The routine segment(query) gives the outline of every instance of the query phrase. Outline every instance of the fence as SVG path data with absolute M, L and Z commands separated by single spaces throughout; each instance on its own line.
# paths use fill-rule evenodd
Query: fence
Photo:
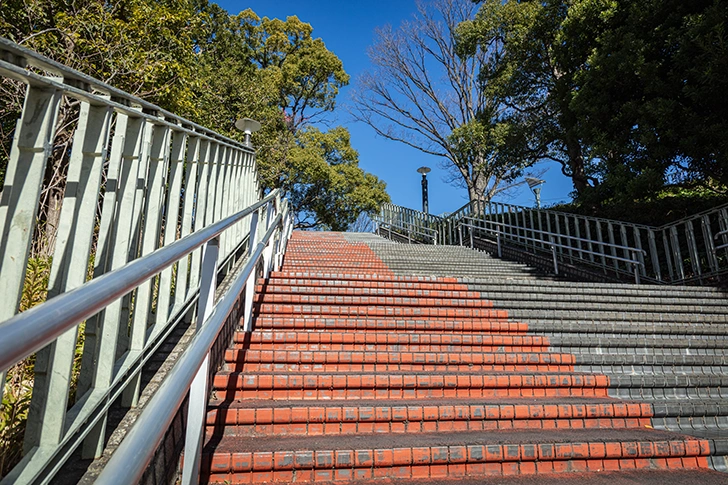
M 379 217 L 386 222 L 404 220 L 434 228 L 440 232 L 440 241 L 444 244 L 458 244 L 458 226 L 465 218 L 506 224 L 502 236 L 504 241 L 532 251 L 550 247 L 551 239 L 529 240 L 525 236 L 544 233 L 555 234 L 558 257 L 604 273 L 631 277 L 635 266 L 629 261 L 634 254 L 639 260 L 640 276 L 643 281 L 670 284 L 699 284 L 720 281 L 728 274 L 728 204 L 662 226 L 656 227 L 542 209 L 535 209 L 490 201 L 490 203 L 468 203 L 444 219 L 391 205 Z
M 1 483 L 47 483 L 72 452 L 82 444 L 83 457 L 98 457 L 103 449 L 108 406 L 119 396 L 124 406 L 137 406 L 142 366 L 178 324 L 197 314 L 199 327 L 210 314 L 218 276 L 246 257 L 245 314 L 250 315 L 255 262 L 262 257 L 267 269 L 279 262 L 291 226 L 286 204 L 276 192 L 261 200 L 253 149 L 0 38 L 0 75 L 27 85 L 22 114 L 16 128 L 0 204 L 0 296 L 0 369 L 4 389 L 4 371 L 36 350 L 33 393 L 25 435 L 25 458 Z M 48 288 L 48 302 L 17 315 L 45 172 L 56 134 L 58 113 L 63 102 L 78 106 Z M 86 321 L 75 401 L 68 406 L 75 352 L 79 344 L 79 324 Z M 87 283 L 88 268 L 93 266 L 93 279 Z M 266 237 L 258 244 L 260 233 Z

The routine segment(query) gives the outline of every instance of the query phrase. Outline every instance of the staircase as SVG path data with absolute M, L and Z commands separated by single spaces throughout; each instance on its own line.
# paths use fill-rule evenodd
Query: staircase
M 282 269 L 259 288 L 254 332 L 236 333 L 224 367 L 214 378 L 203 452 L 203 481 L 218 483 L 421 481 L 429 483 L 455 478 L 461 483 L 493 483 L 538 475 L 540 484 L 580 476 L 594 483 L 691 483 L 725 483 L 725 476 L 708 469 L 726 467 L 722 457 L 728 450 L 722 431 L 728 423 L 725 368 L 728 349 L 725 298 L 719 290 L 576 283 L 553 279 L 524 265 L 494 259 L 483 253 L 457 247 L 410 246 L 393 243 L 373 235 L 295 232 L 290 242 Z

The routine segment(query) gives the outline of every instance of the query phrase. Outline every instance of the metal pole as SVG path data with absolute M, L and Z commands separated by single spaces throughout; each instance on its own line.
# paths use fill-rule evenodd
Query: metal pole
M 429 213 L 428 200 L 428 183 L 427 178 L 425 172 L 422 175 L 422 205 L 423 209 L 422 209 L 424 213 Z

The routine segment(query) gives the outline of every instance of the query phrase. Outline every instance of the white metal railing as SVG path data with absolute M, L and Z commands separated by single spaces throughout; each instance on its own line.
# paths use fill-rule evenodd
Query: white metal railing
M 580 215 L 546 209 L 537 209 L 496 202 L 473 202 L 465 205 L 444 218 L 432 219 L 432 223 L 439 229 L 441 244 L 457 244 L 457 222 L 466 217 L 497 221 L 517 227 L 514 232 L 535 229 L 556 234 L 557 240 L 562 241 L 565 247 L 558 247 L 560 253 L 568 254 L 569 259 L 616 274 L 632 272 L 629 264 L 616 258 L 619 246 L 632 247 L 641 250 L 638 254 L 642 279 L 649 282 L 673 284 L 711 282 L 724 277 L 728 274 L 728 204 L 658 227 Z M 416 211 L 389 204 L 380 216 L 391 221 L 425 218 L 415 215 Z M 608 248 L 612 258 L 603 257 L 599 248 Z
M 278 260 L 290 230 L 290 219 L 285 213 L 287 203 L 274 193 L 261 200 L 254 149 L 165 111 L 154 105 L 0 38 L 0 75 L 27 85 L 24 105 L 16 128 L 0 202 L 0 324 L 0 390 L 4 390 L 5 370 L 37 350 L 33 393 L 25 435 L 25 458 L 1 483 L 48 483 L 81 442 L 84 459 L 100 456 L 106 433 L 106 411 L 118 396 L 124 406 L 137 406 L 142 366 L 180 322 L 187 321 L 195 314 L 208 316 L 218 268 L 222 274 L 257 250 L 258 218 L 264 217 L 263 232 L 277 231 L 264 250 L 265 261 Z M 52 152 L 61 104 L 76 106 L 77 117 L 65 121 L 74 128 L 46 303 L 17 315 L 34 231 L 46 165 Z M 75 402 L 67 406 L 80 325 L 85 319 L 85 333 Z M 245 285 L 245 315 L 251 314 L 253 284 Z M 90 264 L 94 277 L 86 283 Z
M 414 238 L 415 241 L 425 240 L 435 245 L 437 245 L 439 230 L 412 223 L 389 223 L 376 218 L 375 220 L 380 231 L 387 230 L 391 240 L 393 232 L 407 238 L 408 243 L 412 243 Z M 421 238 L 417 238 L 416 236 L 422 236 Z
M 516 230 L 524 231 L 524 228 L 494 221 L 475 220 L 470 218 L 463 218 L 457 227 L 460 245 L 463 246 L 463 227 L 470 229 L 469 233 L 470 239 L 470 247 L 474 249 L 474 235 L 475 231 L 491 232 L 495 235 L 498 254 L 502 258 L 503 239 L 511 237 Z M 554 273 L 559 275 L 558 263 L 559 259 L 558 250 L 568 249 L 572 246 L 555 241 L 565 236 L 555 233 L 533 229 L 525 229 L 526 233 L 532 235 L 520 234 L 515 238 L 520 241 L 526 241 L 549 247 L 552 254 Z M 626 246 L 604 243 L 602 247 L 612 248 L 630 253 L 632 258 L 623 257 L 602 252 L 592 251 L 584 249 L 583 252 L 629 264 L 634 268 L 633 272 L 636 284 L 640 284 L 640 269 L 643 264 L 639 257 L 640 253 L 644 254 L 643 250 Z M 585 243 L 587 240 L 570 236 L 566 236 L 571 241 L 580 240 Z

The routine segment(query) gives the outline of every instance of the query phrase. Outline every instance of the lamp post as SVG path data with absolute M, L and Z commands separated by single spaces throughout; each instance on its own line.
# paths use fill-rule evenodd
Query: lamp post
M 422 178 L 421 182 L 422 188 L 422 212 L 429 213 L 428 200 L 428 189 L 427 174 L 432 170 L 428 167 L 424 166 L 417 169 L 418 173 L 422 174 Z
M 533 193 L 535 197 L 537 210 L 541 208 L 541 202 L 540 195 L 542 186 L 545 182 L 545 180 L 540 179 L 532 177 L 525 177 L 526 182 Z
M 244 133 L 245 138 L 244 143 L 247 147 L 252 148 L 252 145 L 250 139 L 252 133 L 257 132 L 261 128 L 261 124 L 253 119 L 247 118 L 243 118 L 236 121 L 235 127 Z

